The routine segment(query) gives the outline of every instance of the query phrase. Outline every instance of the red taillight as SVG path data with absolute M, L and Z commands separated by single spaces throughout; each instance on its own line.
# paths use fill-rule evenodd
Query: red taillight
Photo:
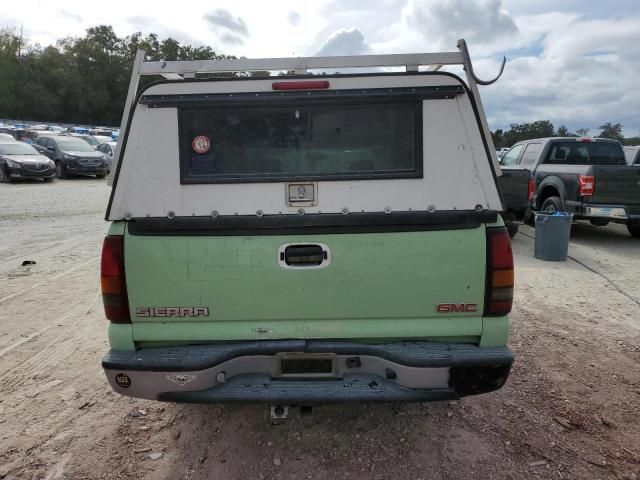
M 124 262 L 124 242 L 122 236 L 107 236 L 104 241 L 102 250 L 101 265 L 101 289 L 106 318 L 111 321 L 117 323 L 130 323 L 130 318 L 127 293 L 125 281 Z
M 508 314 L 512 310 L 512 305 L 514 286 L 514 268 L 513 257 L 510 238 L 506 229 L 504 228 L 491 228 L 487 229 L 487 261 L 486 284 L 485 316 L 500 316 Z
M 583 175 L 579 175 L 578 179 L 579 187 L 579 196 L 593 196 L 595 188 L 595 176 Z
M 311 81 L 281 81 L 272 83 L 272 90 L 302 90 L 323 89 L 327 89 L 330 85 L 329 81 L 323 80 Z
M 535 191 L 535 183 L 533 178 L 530 178 L 528 184 L 528 200 L 530 203 L 533 199 Z

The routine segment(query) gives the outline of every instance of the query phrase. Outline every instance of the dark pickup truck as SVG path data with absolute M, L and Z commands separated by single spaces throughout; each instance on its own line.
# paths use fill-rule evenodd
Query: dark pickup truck
M 502 214 L 503 220 L 507 228 L 509 234 L 512 238 L 518 233 L 519 225 L 530 219 L 532 211 L 531 206 L 534 193 L 534 184 L 532 172 L 528 169 L 517 166 L 510 166 L 504 165 L 505 157 L 515 150 L 512 149 L 509 153 L 505 155 L 500 159 L 502 174 L 498 179 L 498 185 L 501 191 L 506 210 Z M 511 158 L 507 158 L 506 162 L 511 162 Z
M 529 140 L 517 143 L 501 160 L 503 175 L 500 183 L 507 208 L 506 216 L 512 208 L 509 192 L 518 192 L 521 199 L 525 191 L 530 194 L 530 187 L 524 190 L 523 183 L 526 176 L 531 174 L 533 181 L 533 196 L 531 206 L 533 210 L 572 212 L 575 220 L 589 220 L 594 225 L 603 226 L 611 222 L 626 224 L 630 234 L 636 238 L 640 238 L 640 166 L 628 166 L 621 144 L 614 140 L 595 138 L 558 137 Z M 518 198 L 518 194 L 511 194 L 511 198 Z M 516 201 L 515 207 L 521 208 Z

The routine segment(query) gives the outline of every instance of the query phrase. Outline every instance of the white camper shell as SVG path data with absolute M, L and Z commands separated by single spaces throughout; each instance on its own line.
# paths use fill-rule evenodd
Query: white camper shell
M 291 215 L 351 213 L 484 211 L 496 213 L 503 209 L 495 178 L 501 173 L 476 84 L 482 82 L 475 78 L 465 43 L 461 39 L 456 52 L 403 55 L 177 62 L 144 62 L 144 52 L 138 52 L 121 127 L 123 134 L 116 150 L 110 181 L 114 185 L 106 217 L 110 221 L 152 218 Z M 210 78 L 212 74 L 223 72 L 246 72 L 254 70 L 295 70 L 294 76 Z M 373 69 L 373 73 L 307 75 L 308 70 L 351 68 Z M 163 75 L 166 80 L 149 85 L 136 94 L 139 78 L 144 75 Z M 440 69 L 443 65 L 463 65 L 468 82 Z M 405 67 L 406 72 L 381 72 L 379 67 Z

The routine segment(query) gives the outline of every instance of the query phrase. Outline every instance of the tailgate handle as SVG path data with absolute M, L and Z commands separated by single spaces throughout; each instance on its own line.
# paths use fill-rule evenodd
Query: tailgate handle
M 290 269 L 295 268 L 321 268 L 327 266 L 330 260 L 330 255 L 329 248 L 323 244 L 288 244 L 280 247 L 278 254 L 278 262 L 281 267 Z

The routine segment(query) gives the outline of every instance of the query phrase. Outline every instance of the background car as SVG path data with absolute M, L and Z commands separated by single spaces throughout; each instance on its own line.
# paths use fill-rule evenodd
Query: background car
M 39 138 L 44 137 L 54 136 L 58 135 L 56 132 L 43 130 L 27 130 L 25 134 L 21 140 L 26 143 L 31 144 L 35 143 Z
M 110 139 L 112 132 L 113 131 L 109 129 L 104 127 L 97 127 L 92 129 L 88 132 L 92 135 L 99 136 L 108 136 Z
M 16 139 L 11 134 L 7 133 L 0 133 L 0 142 L 16 141 Z
M 101 143 L 103 143 L 112 142 L 113 140 L 111 136 L 99 135 L 94 135 L 94 139 L 95 138 Z
M 107 165 L 108 170 L 110 173 L 113 159 L 117 142 L 112 141 L 104 143 L 98 145 L 97 150 L 105 154 Z
M 0 125 L 0 133 L 7 133 L 15 137 L 14 132 L 16 130 L 15 127 L 7 125 Z
M 0 182 L 5 183 L 17 178 L 24 179 L 42 179 L 46 181 L 51 181 L 55 176 L 56 172 L 54 162 L 45 156 L 41 155 L 35 148 L 22 142 L 13 140 L 5 142 L 0 142 Z
M 95 149 L 104 142 L 99 140 L 99 139 L 92 135 L 84 134 L 70 134 L 68 135 L 77 138 L 79 138 L 85 141 Z
M 82 139 L 69 136 L 44 136 L 37 139 L 34 145 L 36 149 L 51 159 L 55 162 L 56 174 L 57 178 L 66 178 L 70 176 L 81 175 L 94 175 L 99 178 L 104 178 L 107 173 L 107 165 L 105 157 L 103 153 L 97 151 Z
M 496 151 L 497 158 L 500 159 L 511 149 L 507 147 L 504 147 Z
M 0 127 L 0 132 L 3 133 L 7 133 L 13 136 L 15 140 L 21 141 L 25 140 L 26 130 L 22 129 L 11 126 L 6 126 L 1 128 Z
M 68 130 L 67 129 L 68 133 L 73 133 L 87 135 L 89 134 L 89 129 L 85 127 L 79 127 L 75 126 L 77 127 L 70 127 Z

